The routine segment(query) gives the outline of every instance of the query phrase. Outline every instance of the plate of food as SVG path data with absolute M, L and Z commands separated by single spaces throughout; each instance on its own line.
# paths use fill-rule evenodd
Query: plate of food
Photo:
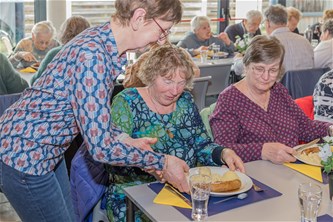
M 304 163 L 311 165 L 318 166 L 322 167 L 321 163 L 321 159 L 318 154 L 320 151 L 319 145 L 317 144 L 316 144 L 303 148 L 301 147 L 304 145 L 299 145 L 293 148 L 296 150 L 296 154 L 294 156 L 295 158 Z
M 231 171 L 227 168 L 217 167 L 210 166 L 212 167 L 200 167 L 203 168 L 209 168 L 211 172 L 212 179 L 211 192 L 211 196 L 221 197 L 230 196 L 245 192 L 252 188 L 253 183 L 250 177 L 240 172 L 236 171 Z M 195 174 L 197 170 L 197 168 L 191 168 L 189 172 L 190 175 Z

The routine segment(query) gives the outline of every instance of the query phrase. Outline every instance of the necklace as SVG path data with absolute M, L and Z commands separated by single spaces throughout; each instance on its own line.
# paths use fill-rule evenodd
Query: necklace
M 259 101 L 253 94 L 251 90 L 248 88 L 248 91 L 251 98 L 253 99 L 256 104 L 257 104 L 266 111 L 267 111 L 268 102 L 267 97 L 266 95 L 266 97 L 264 102 Z M 266 93 L 267 96 L 268 94 Z
M 172 139 L 174 138 L 174 134 L 171 132 L 169 128 L 167 128 L 167 124 L 164 120 L 162 116 L 158 110 L 154 100 L 148 88 L 147 89 L 147 94 L 148 94 L 151 101 L 157 113 L 160 115 L 162 123 L 163 123 L 165 130 L 168 136 Z

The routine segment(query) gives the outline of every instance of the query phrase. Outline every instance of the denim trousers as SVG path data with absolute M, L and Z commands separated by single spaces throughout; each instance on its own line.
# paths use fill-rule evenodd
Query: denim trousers
M 20 172 L 5 164 L 0 159 L 0 188 L 7 198 L 23 222 L 40 222 L 44 221 L 57 222 L 68 222 L 75 221 L 75 216 L 71 196 L 69 179 L 68 177 L 65 160 L 61 160 L 53 171 L 44 175 L 31 175 Z

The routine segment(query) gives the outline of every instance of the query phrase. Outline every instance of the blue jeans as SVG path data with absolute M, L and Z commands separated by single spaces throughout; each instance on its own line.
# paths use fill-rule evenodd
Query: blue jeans
M 66 163 L 63 159 L 53 171 L 45 175 L 37 176 L 26 174 L 16 170 L 0 161 L 0 188 L 7 198 L 21 219 L 23 221 L 40 222 L 44 221 L 57 222 L 61 221 L 66 222 L 75 221 L 75 218 L 70 189 L 70 185 L 66 167 Z

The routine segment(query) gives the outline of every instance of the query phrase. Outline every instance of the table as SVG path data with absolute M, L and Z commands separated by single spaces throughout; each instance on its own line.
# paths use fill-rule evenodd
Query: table
M 333 216 L 333 205 L 329 198 L 328 184 L 323 184 L 314 180 L 283 165 L 277 165 L 267 161 L 260 160 L 256 161 L 245 163 L 247 174 L 257 180 L 264 183 L 282 193 L 284 195 L 244 206 L 208 217 L 208 221 L 300 221 L 300 212 L 297 192 L 298 186 L 301 182 L 312 182 L 320 185 L 323 190 L 323 198 L 319 212 L 319 216 L 326 214 Z M 187 217 L 186 217 L 173 207 L 159 204 L 154 204 L 153 201 L 156 195 L 146 184 L 126 188 L 125 191 L 128 201 L 129 209 L 139 208 L 143 212 L 153 221 L 189 221 Z M 130 217 L 127 221 L 131 221 Z
M 225 89 L 229 84 L 229 78 L 231 67 L 233 64 L 233 58 L 223 58 L 225 59 L 212 60 L 208 60 L 207 63 L 202 63 L 197 59 L 193 59 L 195 63 L 199 67 L 200 71 L 200 76 L 212 76 L 212 78 L 209 84 L 208 89 L 206 95 L 208 96 L 217 95 Z

